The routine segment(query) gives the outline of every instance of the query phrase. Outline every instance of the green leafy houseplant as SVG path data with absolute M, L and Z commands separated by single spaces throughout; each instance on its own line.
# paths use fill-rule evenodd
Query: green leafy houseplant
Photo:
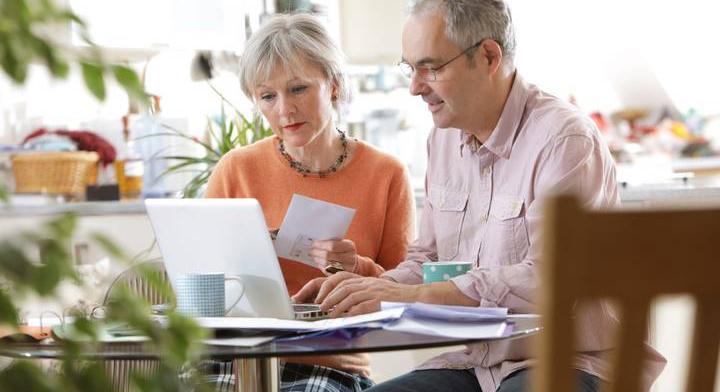
M 202 148 L 202 155 L 198 156 L 188 155 L 170 155 L 154 158 L 166 160 L 171 163 L 160 177 L 179 172 L 191 172 L 193 176 L 184 187 L 182 191 L 182 196 L 188 198 L 198 197 L 202 191 L 218 161 L 227 153 L 235 148 L 247 145 L 273 134 L 269 126 L 264 125 L 261 117 L 253 115 L 250 119 L 244 115 L 213 86 L 209 84 L 210 88 L 221 98 L 221 113 L 219 117 L 207 119 L 205 141 L 186 134 L 167 125 L 161 125 L 166 131 L 150 135 L 145 137 L 169 136 L 178 137 Z M 226 105 L 231 108 L 232 114 L 226 113 Z
M 17 360 L 0 369 L 0 390 L 29 391 L 62 391 L 111 390 L 112 384 L 102 362 L 86 360 L 82 354 L 84 350 L 98 345 L 98 331 L 104 323 L 121 323 L 146 335 L 159 359 L 159 369 L 152 375 L 130 374 L 133 388 L 144 391 L 173 391 L 199 388 L 192 383 L 182 383 L 177 370 L 198 358 L 198 343 L 205 333 L 191 319 L 170 313 L 165 326 L 161 327 L 152 320 L 149 303 L 125 288 L 119 287 L 107 305 L 105 318 L 101 320 L 90 317 L 86 309 L 75 308 L 70 315 L 75 316 L 74 329 L 87 339 L 65 341 L 62 346 L 64 353 L 58 372 L 47 373 L 35 360 Z M 58 6 L 52 0 L 0 0 L 0 68 L 14 83 L 21 84 L 26 81 L 30 64 L 36 63 L 45 66 L 54 78 L 66 78 L 72 64 L 80 67 L 86 88 L 96 98 L 103 100 L 106 94 L 106 78 L 113 77 L 135 101 L 147 104 L 147 99 L 137 75 L 130 67 L 106 63 L 99 48 L 92 43 L 87 34 L 84 22 L 69 10 Z M 76 231 L 77 217 L 71 213 L 50 218 L 39 229 L 24 231 L 0 240 L 0 326 L 17 330 L 21 321 L 18 312 L 18 301 L 31 294 L 47 299 L 55 299 L 61 295 L 61 285 L 68 282 L 81 287 L 83 283 L 74 266 L 71 243 Z M 72 22 L 79 26 L 81 35 L 89 45 L 88 50 L 71 55 L 46 32 L 54 27 Z M 110 239 L 95 233 L 92 240 L 115 259 L 128 262 L 123 253 Z M 139 275 L 158 291 L 170 294 L 170 287 L 151 273 L 140 271 Z M 8 202 L 7 190 L 0 186 L 0 205 Z

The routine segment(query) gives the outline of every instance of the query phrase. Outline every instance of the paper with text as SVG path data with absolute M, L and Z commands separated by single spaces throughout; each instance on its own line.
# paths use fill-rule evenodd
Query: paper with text
M 314 240 L 343 239 L 355 214 L 355 209 L 346 207 L 320 200 L 294 194 L 287 212 L 279 230 L 275 243 L 275 249 L 278 256 L 288 259 L 298 261 L 316 268 L 316 264 L 308 254 Z

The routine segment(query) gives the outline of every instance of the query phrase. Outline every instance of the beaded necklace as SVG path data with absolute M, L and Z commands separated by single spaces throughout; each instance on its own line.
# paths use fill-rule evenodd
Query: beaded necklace
M 303 175 L 303 177 L 312 176 L 323 178 L 328 176 L 328 175 L 337 171 L 348 156 L 347 139 L 346 135 L 338 129 L 336 129 L 340 135 L 342 148 L 342 152 L 334 163 L 327 169 L 318 171 L 310 168 L 295 160 L 286 150 L 284 145 L 284 141 L 280 138 L 278 149 L 281 155 L 285 158 L 292 169 Z

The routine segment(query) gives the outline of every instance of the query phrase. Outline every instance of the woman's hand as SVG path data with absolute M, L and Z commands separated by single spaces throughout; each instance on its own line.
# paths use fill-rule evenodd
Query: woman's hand
M 342 240 L 332 240 L 314 241 L 308 254 L 316 263 L 320 269 L 324 271 L 329 275 L 338 271 L 345 271 L 353 273 L 357 270 L 358 258 L 354 242 L 350 240 L 344 239 Z

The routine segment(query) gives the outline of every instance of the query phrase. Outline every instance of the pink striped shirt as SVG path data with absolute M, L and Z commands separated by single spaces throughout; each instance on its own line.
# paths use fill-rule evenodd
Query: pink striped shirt
M 426 195 L 418 238 L 408 250 L 408 260 L 383 275 L 402 283 L 422 284 L 421 264 L 426 261 L 473 260 L 476 269 L 452 280 L 463 294 L 480 302 L 480 306 L 501 306 L 517 313 L 537 312 L 536 302 L 539 279 L 536 263 L 540 252 L 541 201 L 544 196 L 556 192 L 574 192 L 590 208 L 612 207 L 619 204 L 614 164 L 608 148 L 591 120 L 572 106 L 525 82 L 518 73 L 498 123 L 487 141 L 476 152 L 470 150 L 468 135 L 457 129 L 436 129 L 429 135 Z M 486 344 L 470 345 L 463 351 L 444 354 L 421 365 L 421 369 L 436 368 L 473 369 L 484 392 L 496 390 L 501 380 L 514 371 L 532 365 L 527 338 Z M 607 359 L 611 349 L 611 332 L 618 321 L 606 303 L 598 302 L 587 305 L 578 315 L 578 346 L 576 368 L 606 379 L 609 371 Z M 665 359 L 648 346 L 648 364 L 643 380 L 648 388 L 664 367 Z

